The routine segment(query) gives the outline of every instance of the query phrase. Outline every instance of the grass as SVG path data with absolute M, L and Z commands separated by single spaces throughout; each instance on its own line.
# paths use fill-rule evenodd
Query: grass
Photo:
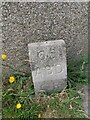
M 23 74 L 21 74 L 17 72 L 13 72 L 13 74 L 15 77 L 15 82 L 12 84 L 9 83 L 9 77 L 8 74 L 5 78 L 5 76 L 2 77 L 3 85 L 2 106 L 3 108 L 2 113 L 2 117 L 5 118 L 29 118 L 27 117 L 34 118 L 38 118 L 38 114 L 41 114 L 41 118 L 85 118 L 86 116 L 83 107 L 83 102 L 82 97 L 78 92 L 79 88 L 83 85 L 87 84 L 87 67 L 88 61 L 87 57 L 84 56 L 81 61 L 77 62 L 71 62 L 68 66 L 68 87 L 60 93 L 61 92 L 55 93 L 53 93 L 49 95 L 45 94 L 40 94 L 42 95 L 35 96 L 33 83 L 32 80 L 31 75 Z M 19 101 L 20 102 L 22 106 L 19 110 L 18 108 L 17 110 L 16 105 Z

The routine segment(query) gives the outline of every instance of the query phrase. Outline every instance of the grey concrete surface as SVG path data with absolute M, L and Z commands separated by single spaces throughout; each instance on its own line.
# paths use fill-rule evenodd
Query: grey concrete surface
M 77 3 L 71 2 L 73 3 L 65 2 L 67 3 L 62 2 L 58 3 L 59 2 L 51 3 L 36 3 L 24 2 L 20 3 L 14 2 L 4 2 L 6 3 L 2 3 L 2 23 L 3 21 L 2 31 L 3 53 L 7 53 L 7 58 L 6 62 L 3 63 L 7 63 L 11 66 L 15 68 L 26 72 L 30 72 L 29 63 L 28 48 L 28 44 L 31 43 L 44 41 L 62 39 L 66 42 L 67 54 L 67 58 L 69 63 L 71 59 L 79 59 L 81 55 L 86 54 L 87 54 L 88 48 L 88 3 L 83 2 Z M 3 67 L 4 74 L 9 69 L 5 67 Z
M 54 41 L 41 42 L 35 43 L 31 43 L 28 45 L 29 51 L 29 55 L 31 67 L 33 83 L 34 83 L 35 93 L 38 94 L 40 92 L 44 91 L 46 92 L 59 91 L 63 90 L 67 85 L 67 72 L 66 55 L 66 46 L 64 41 L 62 40 L 56 40 Z

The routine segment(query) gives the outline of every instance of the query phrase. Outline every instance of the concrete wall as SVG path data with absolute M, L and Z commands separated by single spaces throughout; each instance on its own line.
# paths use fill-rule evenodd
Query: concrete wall
M 2 53 L 6 53 L 7 55 L 7 60 L 3 62 L 6 63 L 15 68 L 23 71 L 30 72 L 29 63 L 27 60 L 29 59 L 28 54 L 28 43 L 44 41 L 61 39 L 65 40 L 67 48 L 67 58 L 69 63 L 71 59 L 79 59 L 81 55 L 86 54 L 87 54 L 88 46 L 88 3 L 82 2 L 78 3 L 78 2 L 73 3 L 75 2 L 68 3 L 70 2 L 48 3 L 32 3 L 28 2 L 24 3 L 11 2 L 7 2 L 2 4 L 2 19 L 3 23 L 2 30 L 2 38 L 3 48 Z M 5 67 L 4 72 L 6 69 Z

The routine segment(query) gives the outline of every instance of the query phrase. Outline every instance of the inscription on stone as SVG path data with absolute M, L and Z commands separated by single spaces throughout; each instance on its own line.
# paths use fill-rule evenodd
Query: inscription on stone
M 34 85 L 35 91 L 36 94 L 42 91 L 49 92 L 56 91 L 60 91 L 64 89 L 65 86 L 66 88 L 67 83 L 66 78 L 67 80 L 67 73 L 66 56 L 66 51 L 65 42 L 62 40 L 56 40 L 54 41 L 40 42 L 36 43 L 32 43 L 28 44 L 29 54 L 29 58 L 31 62 L 30 64 L 31 68 L 33 81 Z

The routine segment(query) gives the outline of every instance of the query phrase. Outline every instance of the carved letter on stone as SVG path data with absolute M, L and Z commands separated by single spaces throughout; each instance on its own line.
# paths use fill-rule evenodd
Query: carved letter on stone
M 56 65 L 56 73 L 61 73 L 62 71 L 62 66 L 60 65 Z
M 62 56 L 62 49 L 60 45 L 59 47 L 59 51 L 60 59 Z
M 51 59 L 55 59 L 55 49 L 56 48 L 52 47 L 50 49 L 50 57 Z
M 50 66 L 46 66 L 47 73 L 48 75 L 52 74 L 52 68 Z
M 45 54 L 44 51 L 40 51 L 38 54 L 38 57 L 42 60 L 46 59 L 45 58 Z

